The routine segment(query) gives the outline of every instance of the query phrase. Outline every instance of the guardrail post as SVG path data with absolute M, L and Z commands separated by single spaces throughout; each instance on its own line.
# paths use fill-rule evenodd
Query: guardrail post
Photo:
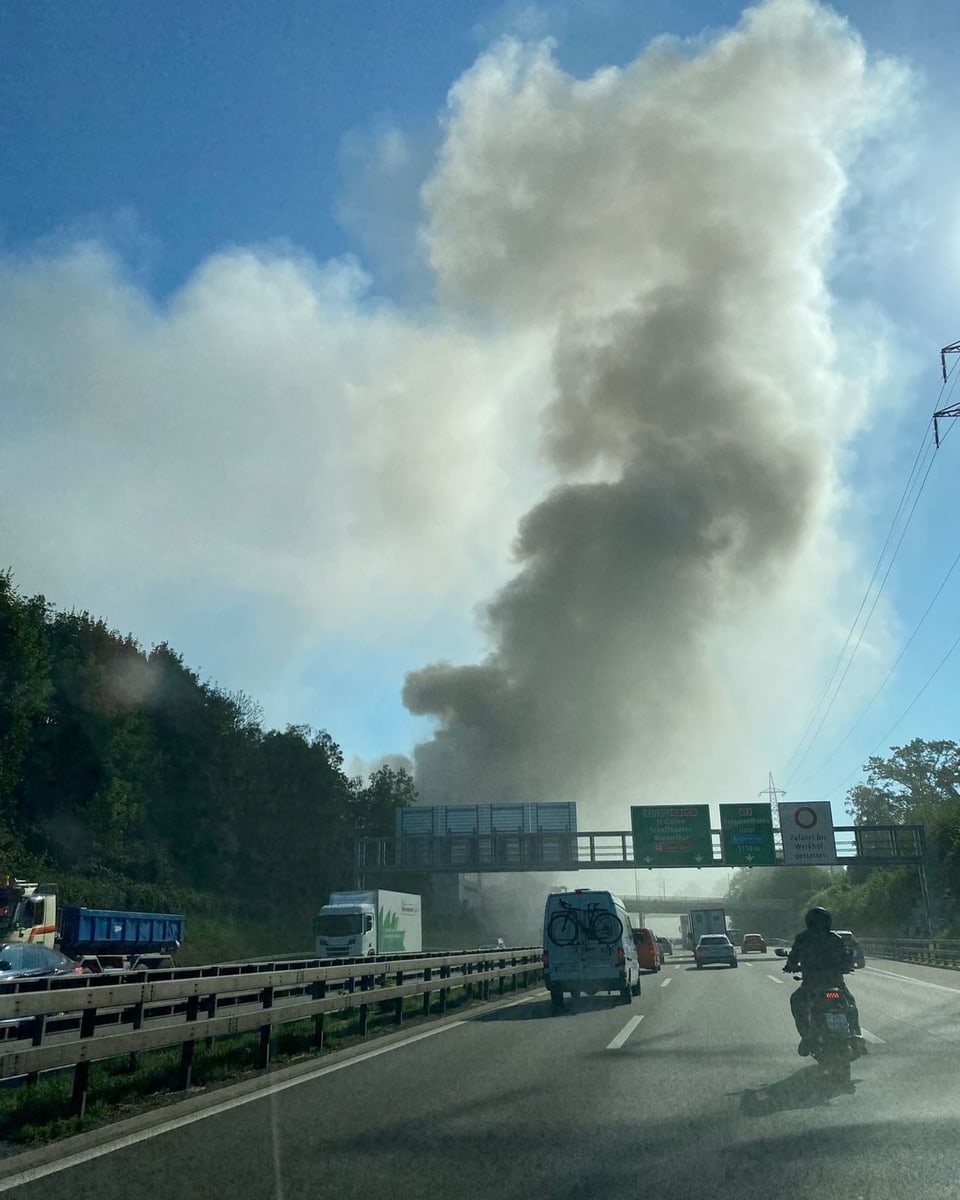
M 195 1040 L 189 1040 L 181 1044 L 181 1055 L 178 1073 L 178 1087 L 182 1090 L 187 1090 L 191 1086 L 192 1078 L 192 1071 L 195 1049 Z M 187 1023 L 196 1021 L 199 1013 L 200 1001 L 199 996 L 194 995 L 187 999 L 185 1017 Z
M 499 976 L 499 994 L 502 998 L 505 990 L 505 983 L 506 977 L 504 973 Z M 505 972 L 506 968 L 506 959 L 502 959 L 498 961 L 501 972 Z
M 263 1069 L 269 1066 L 272 1026 L 268 1023 L 260 1027 L 257 1061 L 258 1066 Z M 274 995 L 274 987 L 265 987 L 261 994 L 261 1007 L 265 1010 L 272 1008 Z
M 323 1047 L 324 1037 L 325 1012 L 319 1012 L 314 1018 L 313 1046 L 317 1051 L 321 1051 Z M 323 999 L 326 994 L 326 981 L 321 980 L 314 983 L 311 989 L 312 999 Z
M 361 1037 L 366 1037 L 368 1028 L 369 1014 L 369 1006 L 366 1002 L 360 1005 L 358 1014 L 359 1020 L 359 1032 Z M 369 990 L 369 977 L 365 976 L 361 978 L 361 991 L 365 992 Z
M 86 1107 L 89 1079 L 90 1061 L 82 1061 L 75 1064 L 70 1110 L 70 1115 L 76 1117 L 84 1116 Z M 81 1039 L 93 1037 L 96 1027 L 96 1008 L 85 1009 L 81 1018 L 79 1035 Z
M 133 1030 L 138 1030 L 142 1028 L 144 1017 L 144 1012 L 145 1006 L 142 1000 L 134 1006 L 133 1011 L 132 1026 Z M 140 1061 L 140 1053 L 136 1051 L 130 1053 L 128 1060 L 128 1070 L 132 1073 L 138 1069 Z
M 439 1009 L 440 1015 L 445 1015 L 447 1007 L 447 996 L 448 988 L 441 986 L 439 993 Z M 440 973 L 441 980 L 449 979 L 450 971 L 448 966 L 441 966 Z
M 395 1001 L 394 1010 L 394 1024 L 398 1026 L 402 1026 L 403 1020 L 403 1004 L 404 1000 L 403 996 L 398 996 Z M 403 985 L 404 979 L 404 974 L 402 970 L 396 971 L 395 984 L 399 987 Z
M 516 956 L 513 956 L 511 960 L 512 974 L 512 991 L 516 993 L 518 986 L 517 965 Z
M 426 989 L 423 994 L 423 1017 L 428 1018 L 430 1014 L 430 989 Z M 432 978 L 432 968 L 425 967 L 423 973 L 424 982 L 429 982 Z
M 473 985 L 470 977 L 473 973 L 473 963 L 468 962 L 463 965 L 462 971 L 464 978 L 464 990 L 466 1001 L 472 999 L 473 993 Z

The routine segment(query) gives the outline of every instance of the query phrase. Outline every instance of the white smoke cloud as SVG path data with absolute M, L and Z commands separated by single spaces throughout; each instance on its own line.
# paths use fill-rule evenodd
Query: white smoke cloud
M 558 65 L 548 42 L 499 41 L 452 87 L 436 160 L 422 189 L 419 243 L 389 232 L 389 213 L 368 192 L 389 178 L 406 194 L 428 140 L 391 129 L 347 145 L 350 180 L 342 211 L 375 249 L 435 284 L 435 304 L 404 308 L 377 297 L 363 268 L 348 259 L 319 264 L 287 246 L 230 248 L 208 259 L 163 307 L 92 237 L 0 260 L 0 538 L 20 585 L 152 630 L 177 644 L 176 622 L 188 608 L 215 614 L 226 595 L 255 613 L 256 645 L 237 646 L 240 678 L 284 676 L 315 647 L 405 643 L 415 631 L 494 594 L 481 619 L 491 653 L 475 667 L 431 666 L 408 677 L 407 706 L 437 721 L 439 735 L 417 752 L 418 782 L 425 799 L 581 799 L 585 823 L 622 825 L 626 803 L 750 786 L 795 733 L 851 606 L 839 602 L 860 582 L 858 556 L 841 535 L 842 467 L 875 380 L 846 350 L 841 313 L 827 286 L 839 228 L 864 143 L 899 109 L 905 76 L 889 64 L 869 63 L 855 34 L 830 11 L 805 0 L 770 0 L 728 34 L 692 47 L 662 38 L 627 67 L 573 80 Z
M 544 420 L 545 451 L 564 482 L 523 517 L 516 546 L 517 573 L 485 610 L 492 653 L 479 667 L 436 664 L 409 675 L 404 698 L 413 712 L 438 718 L 439 733 L 416 753 L 422 791 L 427 798 L 584 798 L 594 812 L 626 812 L 624 800 L 742 797 L 747 762 L 760 774 L 759 743 L 771 741 L 771 701 L 794 719 L 773 743 L 796 734 L 796 693 L 809 694 L 804 661 L 820 661 L 821 622 L 843 580 L 838 470 L 846 443 L 862 426 L 871 378 L 845 359 L 827 276 L 851 175 L 865 141 L 901 101 L 905 76 L 889 64 L 869 65 L 858 37 L 829 10 L 798 0 L 775 0 L 746 14 L 738 28 L 696 51 L 662 39 L 630 66 L 577 81 L 560 70 L 549 47 L 507 40 L 486 54 L 452 91 L 443 153 L 424 194 L 430 217 L 424 236 L 441 295 L 519 325 L 552 331 L 555 394 Z

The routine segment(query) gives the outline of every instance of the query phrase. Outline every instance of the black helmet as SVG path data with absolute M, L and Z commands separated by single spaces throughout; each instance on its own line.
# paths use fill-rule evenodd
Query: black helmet
M 805 924 L 808 929 L 818 929 L 824 931 L 828 931 L 831 929 L 832 919 L 830 912 L 824 908 L 818 906 L 810 909 L 805 916 Z

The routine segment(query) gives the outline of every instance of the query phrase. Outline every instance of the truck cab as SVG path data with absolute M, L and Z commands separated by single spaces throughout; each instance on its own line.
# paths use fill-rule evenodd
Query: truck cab
M 0 886 L 0 940 L 8 942 L 26 942 L 43 945 L 54 948 L 57 937 L 57 898 L 52 885 L 42 885 L 21 880 L 5 880 Z
M 314 922 L 315 948 L 317 957 L 331 959 L 346 959 L 372 956 L 377 953 L 377 910 L 374 903 L 357 900 L 338 900 L 334 894 L 329 904 L 323 906 Z

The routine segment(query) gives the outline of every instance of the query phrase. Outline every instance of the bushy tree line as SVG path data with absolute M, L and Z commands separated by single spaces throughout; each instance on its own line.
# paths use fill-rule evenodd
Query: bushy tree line
M 855 825 L 922 825 L 926 839 L 924 866 L 928 885 L 930 916 L 935 934 L 960 936 L 960 747 L 954 741 L 914 739 L 905 745 L 892 748 L 889 758 L 871 757 L 865 765 L 865 779 L 848 792 L 847 809 Z M 927 936 L 927 916 L 922 901 L 919 874 L 915 866 L 879 868 L 852 866 L 835 873 L 819 868 L 774 868 L 737 872 L 728 891 L 731 900 L 765 899 L 788 895 L 794 899 L 794 921 L 800 921 L 804 907 L 820 903 L 832 911 L 836 928 L 851 928 L 866 936 Z
M 341 750 L 329 733 L 295 725 L 281 731 L 263 729 L 257 705 L 201 679 L 168 644 L 145 651 L 132 636 L 122 636 L 88 613 L 58 612 L 43 598 L 19 595 L 9 573 L 0 573 L 0 872 L 56 879 L 57 873 L 103 880 L 103 894 L 133 895 L 132 884 L 159 900 L 182 889 L 214 894 L 249 915 L 285 907 L 312 912 L 331 889 L 351 886 L 355 836 L 393 833 L 394 810 L 416 798 L 411 777 L 385 765 L 365 780 L 347 777 Z

